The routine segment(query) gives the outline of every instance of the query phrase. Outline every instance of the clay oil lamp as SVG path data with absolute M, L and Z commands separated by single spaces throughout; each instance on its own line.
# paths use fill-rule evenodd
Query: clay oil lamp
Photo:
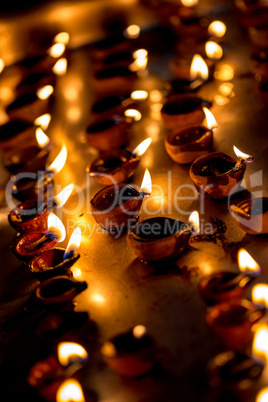
M 207 303 L 212 304 L 226 301 L 234 299 L 239 299 L 243 297 L 248 287 L 252 282 L 260 273 L 260 267 L 258 264 L 245 249 L 240 249 L 238 255 L 239 272 L 225 271 L 217 272 L 203 277 L 199 283 L 198 290 L 199 288 L 200 293 Z
M 130 47 L 130 44 L 126 37 L 125 37 L 123 33 L 118 33 L 120 34 L 113 34 L 98 41 L 93 44 L 91 49 L 90 54 L 93 60 L 94 61 L 98 61 L 102 60 L 106 58 L 112 54 L 119 52 L 129 51 Z
M 18 97 L 25 93 L 33 93 L 40 89 L 41 88 L 47 85 L 52 85 L 54 88 L 55 84 L 55 76 L 53 72 L 41 71 L 42 72 L 31 73 L 27 76 L 21 81 L 18 84 L 15 89 L 15 96 Z
M 121 334 L 104 343 L 101 349 L 102 356 L 109 367 L 121 376 L 128 377 L 139 377 L 148 374 L 152 369 L 155 363 L 154 356 L 153 343 L 151 337 L 147 334 L 146 327 L 142 325 L 138 325 L 129 331 Z
M 232 157 L 224 153 L 218 152 L 213 152 L 198 158 L 193 162 L 190 168 L 190 176 L 196 188 L 200 193 L 204 193 L 213 199 L 222 199 L 234 193 L 238 188 L 243 178 L 246 167 L 246 163 L 250 163 L 253 161 L 253 157 L 240 151 L 234 146 L 234 150 L 236 154 L 237 158 Z
M 128 228 L 138 220 L 143 199 L 151 194 L 151 179 L 149 171 L 146 169 L 142 183 L 139 191 L 129 184 L 121 183 L 116 184 L 105 187 L 95 194 L 95 195 L 90 202 L 91 212 L 97 223 L 105 230 L 117 232 L 120 230 Z
M 36 129 L 36 125 L 27 121 L 23 120 L 10 120 L 0 126 L 0 148 L 3 152 L 3 155 L 7 151 L 16 147 L 17 148 L 24 145 L 26 143 L 32 142 L 35 135 Z
M 86 170 L 89 174 L 91 178 L 98 182 L 102 184 L 109 185 L 117 183 L 124 182 L 132 176 L 136 170 L 140 162 L 140 157 L 144 154 L 151 143 L 151 138 L 148 138 L 141 143 L 132 151 L 122 149 L 118 148 L 101 154 L 101 156 L 95 160 L 88 166 Z
M 161 114 L 164 122 L 167 127 L 173 130 L 187 125 L 200 124 L 202 123 L 205 117 L 203 107 L 211 108 L 212 103 L 199 97 L 192 94 L 180 94 L 169 97 L 164 104 L 161 110 Z
M 135 71 L 131 71 L 130 67 L 122 66 L 116 66 L 112 67 L 107 67 L 103 69 L 96 72 L 92 78 L 92 85 L 96 93 L 100 95 L 113 94 L 120 90 L 120 92 L 129 92 L 133 91 L 134 85 L 137 79 L 137 75 Z
M 78 226 L 74 231 L 70 239 L 66 249 L 57 247 L 47 250 L 31 259 L 28 264 L 31 271 L 36 277 L 39 281 L 43 281 L 49 278 L 61 275 L 67 275 L 72 276 L 71 268 L 74 263 L 81 257 L 78 251 L 81 240 L 81 230 Z M 59 223 L 56 228 L 62 231 L 65 225 L 60 226 Z
M 176 258 L 185 251 L 188 246 L 189 240 L 192 234 L 197 234 L 199 230 L 199 216 L 197 211 L 194 211 L 190 216 L 187 223 L 178 220 L 165 217 L 158 217 L 145 219 L 137 223 L 128 233 L 127 240 L 130 246 L 138 258 L 143 261 L 150 262 L 154 262 L 166 260 L 171 260 Z
M 231 212 L 232 217 L 238 226 L 247 233 L 251 235 L 268 234 L 268 197 L 255 197 L 257 198 L 248 199 L 232 205 L 230 206 Z
M 182 164 L 189 164 L 199 157 L 210 152 L 212 146 L 213 140 L 213 130 L 218 127 L 216 121 L 212 114 L 207 108 L 203 108 L 206 118 L 207 122 L 206 126 L 204 125 L 197 125 L 187 126 L 178 130 L 174 130 L 167 135 L 165 139 L 165 147 L 167 152 L 174 162 Z

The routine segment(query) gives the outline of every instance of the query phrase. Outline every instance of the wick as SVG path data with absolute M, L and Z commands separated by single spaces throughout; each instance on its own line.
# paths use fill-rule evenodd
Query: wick
M 232 212 L 235 212 L 248 219 L 250 218 L 250 214 L 249 214 L 246 212 L 241 208 L 235 205 L 231 205 L 231 207 L 230 207 Z
M 217 288 L 221 291 L 229 290 L 228 289 L 237 285 L 240 287 L 244 287 L 247 283 L 249 283 L 252 278 L 253 280 L 253 277 L 249 275 L 247 275 L 240 273 L 234 278 L 226 282 L 220 284 Z
M 25 249 L 29 251 L 31 251 L 35 249 L 38 245 L 44 243 L 48 238 L 46 234 L 44 235 L 38 240 L 33 243 L 30 244 L 25 246 Z

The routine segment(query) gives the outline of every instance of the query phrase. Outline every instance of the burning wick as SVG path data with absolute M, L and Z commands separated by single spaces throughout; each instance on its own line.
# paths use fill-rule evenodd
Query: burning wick
M 80 383 L 75 379 L 72 378 L 65 380 L 61 385 L 57 391 L 56 398 L 56 402 L 85 402 L 85 398 Z
M 147 138 L 136 147 L 132 152 L 132 154 L 139 157 L 143 155 L 146 151 L 150 145 L 152 141 L 152 139 L 151 138 Z
M 56 158 L 52 163 L 46 170 L 46 171 L 50 173 L 50 172 L 54 174 L 54 175 L 60 172 L 64 165 L 66 161 L 67 157 L 67 149 L 65 145 L 63 145 L 61 150 L 57 157 Z
M 75 252 L 78 252 L 81 241 L 81 231 L 80 227 L 77 227 L 74 231 L 71 236 L 68 244 L 64 254 L 63 259 L 71 258 Z
M 88 354 L 84 347 L 78 343 L 72 342 L 60 342 L 57 347 L 57 353 L 59 362 L 62 366 L 66 367 L 64 374 L 66 377 L 70 377 L 76 372 L 82 368 L 83 364 L 88 358 Z
M 47 113 L 41 116 L 40 116 L 34 120 L 34 124 L 41 127 L 40 128 L 43 130 L 46 130 L 48 127 L 51 119 L 51 115 Z
M 225 35 L 226 31 L 226 26 L 223 22 L 216 20 L 209 25 L 208 30 L 208 31 L 210 35 L 218 38 L 222 38 Z
M 196 82 L 203 82 L 207 80 L 209 76 L 209 72 L 208 67 L 204 59 L 200 55 L 196 54 L 193 58 L 191 63 L 190 70 L 190 80 L 194 82 L 191 85 L 190 83 L 190 87 L 194 86 L 195 87 L 197 85 Z
M 250 163 L 254 161 L 254 157 L 253 156 L 242 152 L 234 145 L 233 144 L 233 149 L 236 155 L 239 159 L 241 159 L 247 163 Z
M 268 285 L 266 284 L 256 284 L 252 289 L 252 300 L 253 302 L 261 307 L 265 307 L 265 309 L 268 309 Z
M 151 176 L 148 169 L 146 169 L 141 186 L 140 194 L 144 195 L 145 196 L 149 196 L 151 194 L 152 190 L 152 183 Z

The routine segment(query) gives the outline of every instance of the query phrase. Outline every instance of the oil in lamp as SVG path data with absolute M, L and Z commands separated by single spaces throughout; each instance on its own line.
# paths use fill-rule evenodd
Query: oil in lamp
M 201 295 L 207 302 L 212 304 L 226 301 L 234 299 L 242 299 L 247 288 L 260 273 L 260 267 L 256 261 L 251 256 L 246 250 L 240 249 L 238 253 L 238 257 L 239 273 L 228 271 L 220 271 L 203 277 L 199 283 L 198 287 Z
M 149 196 L 151 193 L 151 178 L 148 169 L 146 169 L 142 183 L 139 191 L 129 184 L 122 183 L 106 186 L 97 193 L 90 202 L 91 212 L 97 223 L 104 229 L 111 231 L 117 231 L 123 228 L 129 227 L 135 223 L 139 216 L 142 203 L 145 196 Z
M 187 223 L 174 219 L 165 217 L 158 217 L 145 219 L 137 223 L 129 232 L 127 238 L 129 244 L 138 258 L 147 262 L 154 262 L 174 259 L 184 252 L 188 246 L 189 240 L 192 234 L 197 234 L 199 230 L 199 215 L 197 211 L 194 211 L 189 217 L 189 219 Z
M 47 250 L 38 255 L 34 257 L 29 261 L 28 265 L 32 273 L 36 276 L 38 280 L 42 281 L 53 277 L 65 274 L 71 276 L 72 276 L 71 267 L 80 257 L 80 255 L 78 251 L 81 240 L 81 230 L 78 226 L 72 234 L 66 249 L 57 247 Z M 63 223 L 60 227 L 59 222 L 56 226 L 57 230 L 63 230 L 64 226 Z
M 208 109 L 204 107 L 203 110 L 206 116 L 207 123 L 205 127 L 205 125 L 193 125 L 171 131 L 165 138 L 165 147 L 167 152 L 170 156 L 174 162 L 182 164 L 189 164 L 199 157 L 203 155 L 208 153 L 211 149 L 213 140 L 213 130 L 217 128 L 217 124 L 212 113 Z
M 120 375 L 126 377 L 139 377 L 145 375 L 151 371 L 154 365 L 154 354 L 152 338 L 147 333 L 146 327 L 142 325 L 138 325 L 126 332 L 116 336 L 103 344 L 101 351 L 103 357 L 108 366 Z
M 219 152 L 213 152 L 198 158 L 192 163 L 189 173 L 192 180 L 195 186 L 200 193 L 204 193 L 213 199 L 220 199 L 225 198 L 237 190 L 243 178 L 246 167 L 246 163 L 250 163 L 254 160 L 252 156 L 242 152 L 234 146 L 233 148 L 236 154 L 237 158 L 234 158 L 226 154 Z
M 268 233 L 268 197 L 255 197 L 257 198 L 248 199 L 232 205 L 230 207 L 232 217 L 238 226 L 242 229 L 247 233 L 253 235 L 264 234 Z
M 108 185 L 117 183 L 124 182 L 133 175 L 137 168 L 140 162 L 140 158 L 145 152 L 152 142 L 151 138 L 148 138 L 141 143 L 132 151 L 125 149 L 118 148 L 113 150 L 102 153 L 100 157 L 95 160 L 88 166 L 86 170 L 93 179 L 98 182 L 102 184 Z

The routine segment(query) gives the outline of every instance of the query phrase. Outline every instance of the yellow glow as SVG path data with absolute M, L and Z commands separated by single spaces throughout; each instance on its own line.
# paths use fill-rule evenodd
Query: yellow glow
M 103 304 L 105 302 L 105 298 L 100 294 L 99 293 L 95 293 L 91 295 L 91 299 L 95 302 L 99 304 Z
M 252 162 L 253 161 L 253 157 L 249 154 L 244 153 L 240 151 L 237 147 L 233 145 L 233 149 L 237 157 L 242 159 L 248 162 Z
M 111 342 L 105 342 L 103 346 L 101 347 L 101 351 L 104 356 L 108 357 L 112 357 L 116 356 L 117 352 L 115 347 L 113 343 Z
M 56 398 L 56 402 L 85 402 L 85 398 L 80 384 L 76 379 L 70 378 L 66 380 L 60 385 L 60 386 L 57 391 Z
M 208 30 L 209 34 L 213 36 L 218 38 L 222 38 L 225 35 L 226 31 L 226 26 L 223 22 L 216 20 L 209 25 Z
M 134 109 L 127 109 L 124 113 L 125 116 L 128 117 L 132 118 L 133 120 L 137 122 L 138 121 L 142 118 L 142 115 L 138 110 Z
M 238 253 L 238 263 L 240 271 L 243 273 L 254 275 L 258 275 L 260 272 L 260 267 L 257 263 L 245 249 L 240 249 Z
M 219 95 L 215 95 L 214 100 L 217 105 L 222 106 L 228 104 L 230 100 L 227 97 Z
M 219 90 L 222 95 L 227 96 L 231 96 L 233 95 L 233 91 L 234 85 L 231 83 L 230 83 L 226 82 L 228 83 L 223 83 L 219 86 Z
M 62 169 L 66 161 L 67 157 L 67 149 L 65 145 L 63 145 L 61 151 L 52 163 L 47 169 L 49 171 L 54 173 L 55 174 L 59 173 Z
M 51 57 L 56 58 L 60 57 L 64 52 L 65 50 L 65 45 L 62 43 L 56 43 L 48 51 Z
M 254 303 L 263 304 L 266 306 L 264 307 L 268 307 L 268 285 L 266 284 L 256 284 L 252 289 L 252 300 Z
M 49 138 L 43 131 L 39 126 L 36 130 L 36 139 L 38 144 L 40 148 L 44 148 L 50 143 L 50 139 Z
M 190 68 L 190 79 L 193 80 L 199 78 L 203 80 L 207 80 L 209 75 L 208 67 L 205 61 L 200 55 L 197 54 L 193 56 L 192 62 Z
M 124 34 L 125 37 L 131 39 L 135 39 L 139 37 L 140 33 L 140 27 L 138 25 L 132 24 L 134 25 L 131 25 L 125 29 Z
M 41 130 L 46 130 L 49 125 L 51 119 L 51 115 L 47 113 L 47 114 L 42 115 L 35 119 L 34 124 L 39 126 L 43 129 Z
M 186 7 L 191 7 L 196 6 L 199 2 L 199 0 L 181 0 L 182 5 Z
M 132 71 L 144 70 L 147 66 L 148 60 L 148 51 L 145 49 L 139 49 L 134 52 L 133 53 L 134 62 L 129 66 L 129 69 Z
M 148 98 L 148 92 L 143 90 L 135 90 L 137 91 L 133 91 L 130 96 L 131 96 L 132 101 L 133 100 L 144 100 Z
M 57 347 L 57 351 L 58 359 L 61 365 L 66 366 L 74 362 L 78 361 L 85 360 L 88 358 L 88 354 L 84 347 L 77 343 L 73 342 L 60 342 Z
M 140 58 L 144 58 L 148 56 L 148 51 L 145 49 L 140 49 L 136 50 L 134 53 L 133 51 L 133 56 L 135 59 Z
M 2 72 L 5 66 L 4 60 L 1 58 L 0 59 L 0 74 Z
M 227 64 L 223 64 L 219 66 L 217 71 L 215 71 L 214 76 L 217 80 L 224 81 L 228 81 L 233 79 L 234 77 L 234 71 L 233 67 Z
M 215 42 L 211 41 L 207 41 L 209 42 L 206 42 L 205 49 L 207 57 L 211 59 L 219 60 L 221 59 L 223 55 L 223 51 L 221 46 Z
M 65 257 L 71 252 L 78 252 L 80 246 L 81 240 L 81 231 L 80 227 L 77 227 L 73 232 L 71 236 L 64 254 L 64 258 Z
M 68 32 L 61 32 L 57 34 L 54 38 L 54 42 L 57 43 L 64 43 L 62 44 L 67 45 L 69 42 L 70 37 Z
M 141 190 L 144 192 L 151 194 L 152 190 L 152 183 L 151 176 L 148 169 L 146 169 L 141 186 Z
M 132 153 L 138 156 L 142 156 L 146 151 L 150 145 L 152 141 L 152 139 L 150 138 L 148 138 L 141 143 L 134 149 Z
M 163 100 L 163 96 L 162 94 L 159 90 L 155 89 L 153 90 L 151 90 L 149 94 L 150 100 L 153 102 L 161 102 L 162 98 Z
M 52 70 L 56 75 L 60 76 L 65 74 L 67 70 L 67 60 L 66 58 L 62 58 L 58 60 L 53 67 Z
M 200 222 L 199 215 L 198 211 L 193 211 L 190 215 L 188 221 L 191 223 L 195 234 L 198 234 L 200 230 Z
M 252 355 L 255 357 L 267 360 L 268 352 L 268 325 L 265 323 L 259 323 L 253 326 L 253 328 L 254 334 L 252 346 Z
M 74 278 L 76 279 L 80 279 L 82 277 L 82 273 L 81 269 L 76 267 L 72 267 L 72 273 Z
M 69 107 L 66 113 L 66 116 L 69 121 L 74 122 L 78 122 L 81 117 L 81 111 L 79 107 L 75 106 L 71 107 Z
M 64 225 L 60 219 L 53 213 L 52 212 L 48 215 L 47 228 L 47 233 L 51 233 L 55 238 L 57 241 L 58 242 L 63 242 L 66 236 L 66 231 Z
M 204 107 L 203 106 L 203 110 L 205 114 L 206 118 L 206 127 L 210 129 L 211 130 L 218 127 L 217 122 L 212 113 L 208 108 Z
M 256 402 L 268 402 L 268 387 L 264 388 L 260 391 L 259 391 L 257 395 Z
M 73 190 L 74 186 L 74 184 L 70 184 L 66 186 L 59 194 L 54 197 L 54 200 L 57 205 L 57 207 L 61 207 L 65 204 Z
M 51 85 L 47 85 L 37 90 L 37 95 L 39 99 L 44 100 L 46 99 L 53 93 L 54 89 Z
M 138 325 L 134 327 L 132 332 L 134 337 L 138 339 L 142 338 L 146 333 L 146 331 L 147 331 L 145 326 L 141 325 Z

